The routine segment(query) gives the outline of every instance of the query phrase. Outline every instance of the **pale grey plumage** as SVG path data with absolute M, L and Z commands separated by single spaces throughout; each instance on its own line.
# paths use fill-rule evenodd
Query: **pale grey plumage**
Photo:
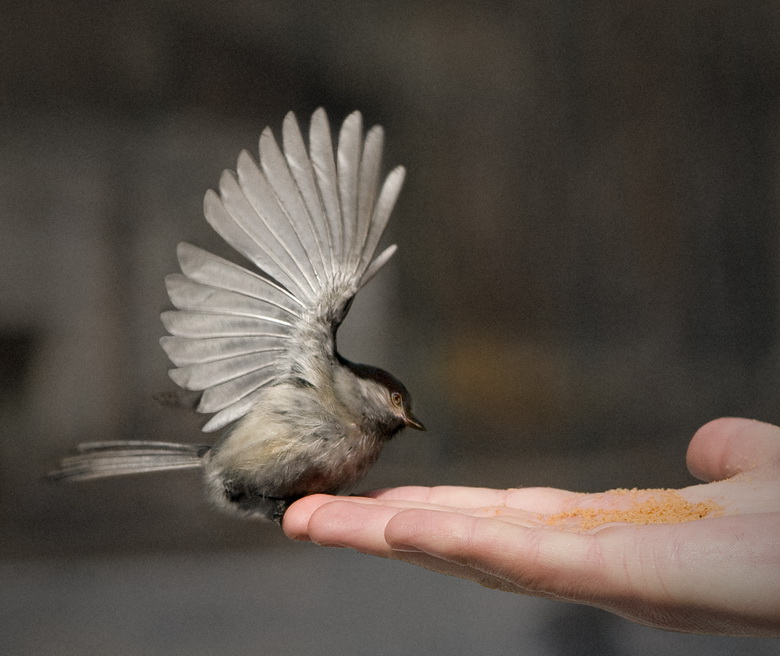
M 189 244 L 180 244 L 177 253 L 182 273 L 166 277 L 166 288 L 176 310 L 164 312 L 161 319 L 170 334 L 160 342 L 175 366 L 169 375 L 181 388 L 202 392 L 197 411 L 213 415 L 202 430 L 209 433 L 232 425 L 228 433 L 213 449 L 156 443 L 105 443 L 84 445 L 79 453 L 64 461 L 57 477 L 79 479 L 123 473 L 204 465 L 212 497 L 218 504 L 254 515 L 280 517 L 291 500 L 312 491 L 340 491 L 356 481 L 376 459 L 385 441 L 405 425 L 423 428 L 411 413 L 409 396 L 402 384 L 382 370 L 345 361 L 335 350 L 335 333 L 356 294 L 394 255 L 395 245 L 374 256 L 405 177 L 402 166 L 393 170 L 379 187 L 384 131 L 374 126 L 363 139 L 362 116 L 356 111 L 342 123 L 335 153 L 327 115 L 319 108 L 311 118 L 308 153 L 294 114 L 289 113 L 282 124 L 283 150 L 267 128 L 260 137 L 258 163 L 245 150 L 239 155 L 235 174 L 226 170 L 220 178 L 219 193 L 209 190 L 204 197 L 204 216 L 217 233 L 256 267 L 257 273 Z

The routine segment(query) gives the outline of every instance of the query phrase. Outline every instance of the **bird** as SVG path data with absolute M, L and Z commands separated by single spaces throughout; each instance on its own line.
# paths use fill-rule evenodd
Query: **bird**
M 413 413 L 410 393 L 396 377 L 377 367 L 351 362 L 338 353 L 336 334 L 357 293 L 384 267 L 396 251 L 394 244 L 376 253 L 406 175 L 400 165 L 380 180 L 384 133 L 379 125 L 364 133 L 362 114 L 356 110 L 344 119 L 335 146 L 326 112 L 320 107 L 310 117 L 308 149 L 293 111 L 283 119 L 281 147 L 269 127 L 261 132 L 257 161 L 245 150 L 239 154 L 235 171 L 223 171 L 217 190 L 206 191 L 203 214 L 212 228 L 253 266 L 253 270 L 183 241 L 176 249 L 181 272 L 166 276 L 165 284 L 173 309 L 162 312 L 161 320 L 169 335 L 161 337 L 161 345 L 174 366 L 168 376 L 182 389 L 198 395 L 196 411 L 210 415 L 203 433 L 223 432 L 213 445 L 133 440 L 81 443 L 49 476 L 55 480 L 74 481 L 165 470 L 201 468 L 208 497 L 214 506 L 236 516 L 280 522 L 290 504 L 312 493 L 341 494 L 353 487 L 374 464 L 387 442 L 405 428 L 426 429 Z

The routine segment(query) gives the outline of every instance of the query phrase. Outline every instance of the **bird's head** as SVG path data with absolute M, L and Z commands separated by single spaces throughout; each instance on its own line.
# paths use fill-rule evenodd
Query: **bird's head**
M 403 384 L 396 378 L 384 370 L 375 367 L 343 361 L 345 379 L 341 385 L 342 398 L 346 405 L 362 416 L 365 421 L 378 427 L 390 437 L 405 427 L 426 431 L 424 426 L 413 414 L 410 394 Z

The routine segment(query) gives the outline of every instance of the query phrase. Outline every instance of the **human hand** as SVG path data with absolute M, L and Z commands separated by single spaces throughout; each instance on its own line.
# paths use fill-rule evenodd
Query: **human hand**
M 743 419 L 719 419 L 700 428 L 689 445 L 687 460 L 690 472 L 708 483 L 681 489 L 676 495 L 688 507 L 718 509 L 702 519 L 673 524 L 653 523 L 644 525 L 615 521 L 605 524 L 581 521 L 589 515 L 611 519 L 631 518 L 630 512 L 659 491 L 640 491 L 628 495 L 617 491 L 588 495 L 548 488 L 497 490 L 461 487 L 406 487 L 382 490 L 365 497 L 308 496 L 293 504 L 284 515 L 283 528 L 288 537 L 329 546 L 349 547 L 365 553 L 400 560 L 497 589 L 596 606 L 641 623 L 663 629 L 700 633 L 780 637 L 780 427 Z

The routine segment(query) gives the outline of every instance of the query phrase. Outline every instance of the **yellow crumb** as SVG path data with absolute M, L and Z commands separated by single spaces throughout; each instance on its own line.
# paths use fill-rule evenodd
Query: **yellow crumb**
M 613 489 L 595 497 L 595 500 L 602 496 L 612 500 L 621 496 L 620 505 L 626 504 L 624 508 L 574 507 L 569 510 L 541 518 L 545 524 L 550 526 L 574 523 L 579 530 L 587 530 L 609 523 L 631 523 L 640 525 L 655 524 L 675 524 L 720 515 L 724 508 L 713 501 L 693 503 L 688 501 L 674 489 L 638 489 Z

